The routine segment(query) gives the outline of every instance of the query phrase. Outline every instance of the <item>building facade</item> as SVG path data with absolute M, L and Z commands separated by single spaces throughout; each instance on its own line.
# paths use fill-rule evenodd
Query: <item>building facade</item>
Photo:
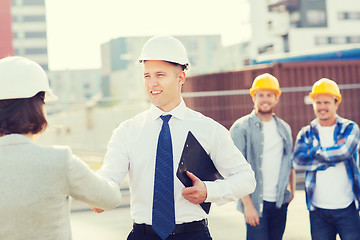
M 251 17 L 250 21 L 252 32 L 250 47 L 251 58 L 255 58 L 262 55 L 283 53 L 290 52 L 304 52 L 316 49 L 329 49 L 335 46 L 338 47 L 356 43 L 360 43 L 360 5 L 358 0 L 345 0 L 341 1 L 335 0 L 270 0 L 266 1 L 262 0 L 250 0 Z
M 48 70 L 47 38 L 46 29 L 46 19 L 45 0 L 0 0 L 0 21 L 1 19 L 0 32 L 1 37 L 0 44 L 0 58 L 13 55 L 18 55 L 26 57 L 37 62 L 46 70 Z
M 48 74 L 51 86 L 54 93 L 58 96 L 60 101 L 65 102 L 69 102 L 84 101 L 89 100 L 94 98 L 101 93 L 100 83 L 101 75 L 99 69 L 83 69 L 81 70 L 62 70 L 50 71 Z
M 1 1 L 0 2 L 0 23 L 1 21 L 0 28 L 0 59 L 7 56 L 11 56 L 15 54 L 14 53 L 12 42 L 13 36 L 12 37 L 11 24 L 12 20 L 11 13 L 11 0 L 3 0 Z

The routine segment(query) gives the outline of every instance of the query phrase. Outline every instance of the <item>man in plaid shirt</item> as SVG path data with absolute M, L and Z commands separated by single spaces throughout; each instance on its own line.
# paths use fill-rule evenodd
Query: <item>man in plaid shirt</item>
M 294 150 L 294 166 L 296 170 L 302 170 L 306 171 L 305 180 L 306 202 L 310 214 L 311 235 L 313 240 L 335 240 L 338 233 L 342 240 L 347 240 L 351 239 L 355 240 L 360 239 L 360 223 L 358 207 L 358 202 L 360 199 L 360 186 L 358 161 L 359 143 L 359 130 L 358 126 L 355 122 L 342 118 L 336 114 L 339 105 L 341 101 L 341 95 L 338 86 L 334 81 L 323 78 L 315 83 L 309 95 L 313 100 L 313 107 L 316 118 L 307 126 L 301 129 L 297 137 Z

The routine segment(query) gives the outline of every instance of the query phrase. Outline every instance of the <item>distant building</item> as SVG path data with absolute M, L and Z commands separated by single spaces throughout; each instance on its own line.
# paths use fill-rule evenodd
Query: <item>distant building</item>
M 249 42 L 245 42 L 243 43 L 239 43 L 224 47 L 222 49 L 216 56 L 214 60 L 217 66 L 217 67 L 213 69 L 217 71 L 217 72 L 221 72 L 238 70 L 246 65 L 250 65 L 249 56 L 250 56 L 249 49 Z
M 47 36 L 46 31 L 46 23 L 45 0 L 0 0 L 0 19 L 1 23 L 0 28 L 0 58 L 12 55 L 18 55 L 26 57 L 37 62 L 46 70 L 48 70 Z
M 7 56 L 11 56 L 14 55 L 13 45 L 12 43 L 13 35 L 11 29 L 11 24 L 12 20 L 11 13 L 11 0 L 1 0 L 0 3 L 0 37 L 0 59 Z
M 50 81 L 51 87 L 54 92 L 59 98 L 60 102 L 70 102 L 83 101 L 91 99 L 95 97 L 96 95 L 101 93 L 100 83 L 101 75 L 99 69 L 86 69 L 82 70 L 65 70 L 51 71 L 48 73 Z
M 269 54 L 291 52 L 302 52 L 310 50 L 326 48 L 356 43 L 360 43 L 360 5 L 358 0 L 315 0 L 270 0 L 266 1 L 262 0 L 249 0 L 251 10 L 250 19 L 252 34 L 250 44 L 250 52 L 251 58 L 255 58 L 260 55 Z
M 104 97 L 116 97 L 122 100 L 126 100 L 130 98 L 136 98 L 144 95 L 142 79 L 142 75 L 139 69 L 139 65 L 136 64 L 142 48 L 143 44 L 147 41 L 148 37 L 120 37 L 122 38 L 113 39 L 101 45 L 101 56 L 102 60 L 101 77 L 101 86 Z
M 106 97 L 116 97 L 123 100 L 132 99 L 142 99 L 146 97 L 144 93 L 142 71 L 136 61 L 140 55 L 142 47 L 146 41 L 151 37 L 147 36 L 145 37 L 121 37 L 102 44 L 101 48 L 102 62 L 102 71 L 101 69 L 103 95 Z M 220 35 L 201 35 L 199 36 L 176 36 L 184 45 L 187 50 L 189 60 L 191 65 L 189 75 L 194 75 L 212 72 L 216 72 L 221 69 L 221 65 L 216 57 L 222 49 Z
M 189 60 L 191 65 L 189 75 L 198 75 L 208 73 L 218 72 L 221 67 L 220 60 L 216 58 L 219 53 L 223 51 L 223 47 L 221 44 L 221 35 L 188 35 L 186 36 L 176 36 L 184 45 L 187 51 Z

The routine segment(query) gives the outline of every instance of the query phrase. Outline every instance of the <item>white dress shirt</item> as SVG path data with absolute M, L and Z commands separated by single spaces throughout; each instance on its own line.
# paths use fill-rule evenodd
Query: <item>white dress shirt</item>
M 175 215 L 177 224 L 205 219 L 207 215 L 199 205 L 192 204 L 182 196 L 182 190 L 184 186 L 176 176 L 176 173 L 188 131 L 191 131 L 212 159 L 216 167 L 225 179 L 212 182 L 205 182 L 207 189 L 207 197 L 206 202 L 213 202 L 219 205 L 240 198 L 253 192 L 256 184 L 253 171 L 241 153 L 234 144 L 227 129 L 215 121 L 203 115 L 188 108 L 183 101 L 175 108 L 167 113 L 154 106 L 131 119 L 124 122 L 115 129 L 108 145 L 108 149 L 102 167 L 97 173 L 121 186 L 125 176 L 129 173 L 131 197 L 131 216 L 135 223 L 152 224 L 152 210 L 155 166 L 157 143 L 162 124 L 161 115 L 173 115 L 169 122 L 172 140 L 174 165 L 174 183 Z

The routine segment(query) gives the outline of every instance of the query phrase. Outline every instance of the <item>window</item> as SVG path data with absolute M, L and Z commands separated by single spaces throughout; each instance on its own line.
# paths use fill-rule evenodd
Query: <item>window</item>
M 284 34 L 286 35 L 282 35 L 283 42 L 284 48 L 284 52 L 289 52 L 290 48 L 289 47 L 289 43 L 288 34 Z
M 45 6 L 45 0 L 23 0 L 23 5 L 26 6 Z
M 258 48 L 258 53 L 260 54 L 265 53 L 269 53 L 273 52 L 274 49 L 273 46 L 274 48 L 273 44 L 268 44 L 270 45 L 263 46 Z
M 347 42 L 347 38 L 344 36 L 333 36 L 335 37 L 331 37 L 331 44 L 346 44 Z
M 11 1 L 13 6 L 22 5 L 23 5 L 23 1 L 21 0 L 13 0 Z
M 22 18 L 23 20 L 22 16 L 13 16 L 13 22 L 22 22 Z
M 301 18 L 300 13 L 301 12 L 298 11 L 290 13 L 290 23 L 291 27 L 296 28 L 301 27 Z
M 326 15 L 324 11 L 320 10 L 315 10 L 316 9 L 312 10 L 308 10 L 306 13 L 306 19 L 309 26 L 311 26 L 316 27 L 314 26 L 325 27 L 326 25 Z
M 25 50 L 25 54 L 30 54 L 28 55 L 35 54 L 46 54 L 47 52 L 47 48 L 28 48 L 26 49 Z
M 24 16 L 23 19 L 24 22 L 45 22 L 46 20 L 45 16 L 43 15 L 36 15 L 32 16 Z
M 360 12 L 339 12 L 338 15 L 338 19 L 341 20 L 360 20 Z
M 348 39 L 348 43 L 360 43 L 360 35 L 358 36 L 349 36 Z
M 318 45 L 337 44 L 341 44 L 356 43 L 360 43 L 360 35 L 358 36 L 333 36 L 329 37 L 319 36 L 315 38 L 315 44 Z
M 348 13 L 348 15 L 349 19 L 354 20 L 360 20 L 360 12 L 352 12 Z
M 16 39 L 20 39 L 24 38 L 24 32 L 13 32 L 13 38 Z
M 315 37 L 315 44 L 318 45 L 324 45 L 329 44 L 330 40 L 329 37 L 319 36 L 317 37 Z
M 45 0 L 13 0 L 11 1 L 13 6 L 45 6 Z
M 45 15 L 35 15 L 25 16 L 19 15 L 17 16 L 13 16 L 13 22 L 45 22 L 46 20 L 46 19 Z
M 300 9 L 300 27 L 304 28 L 323 27 L 327 27 L 327 21 L 326 4 L 326 0 L 301 0 Z
M 338 15 L 338 19 L 340 20 L 347 19 L 347 13 L 343 12 L 339 12 Z
M 21 49 L 15 48 L 14 51 L 15 55 L 23 55 Z
M 25 32 L 25 38 L 46 38 L 46 32 Z

